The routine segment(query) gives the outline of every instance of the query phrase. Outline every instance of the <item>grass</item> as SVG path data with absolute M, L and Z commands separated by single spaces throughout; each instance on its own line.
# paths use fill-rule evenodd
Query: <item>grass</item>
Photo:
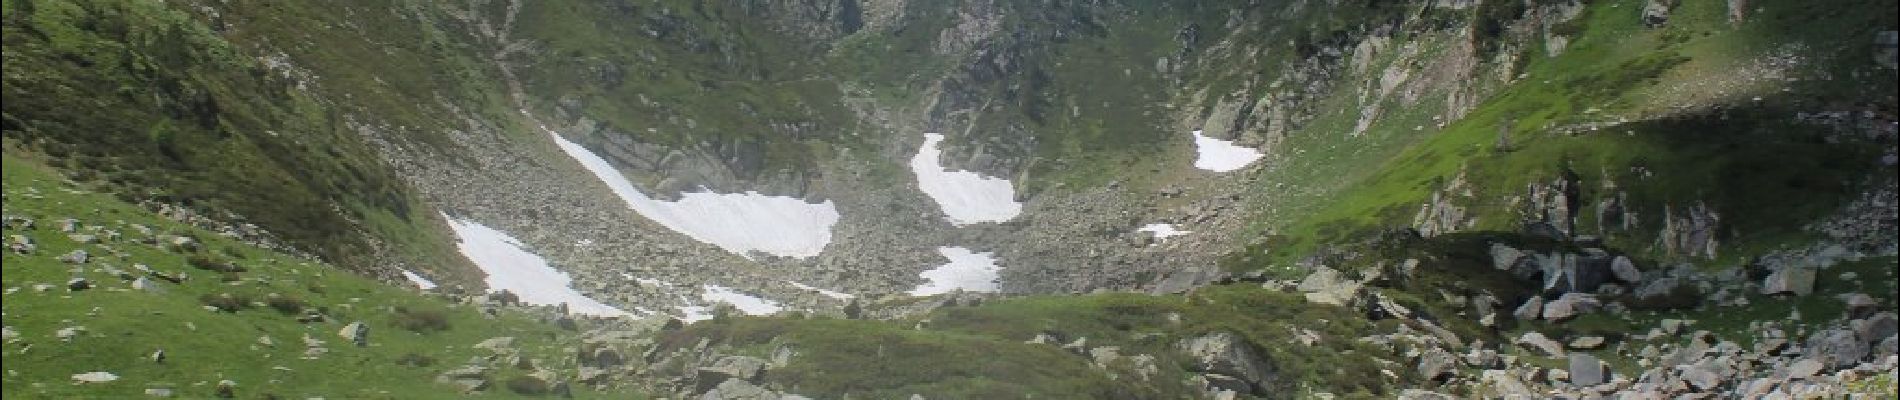
M 4 324 L 22 336 L 4 344 L 5 398 L 117 398 L 141 396 L 146 388 L 171 388 L 182 398 L 209 398 L 218 380 L 236 381 L 238 397 L 454 398 L 456 389 L 432 382 L 436 374 L 485 353 L 470 346 L 494 336 L 515 336 L 523 355 L 535 359 L 543 367 L 570 371 L 574 362 L 563 351 L 577 344 L 572 335 L 529 315 L 508 310 L 489 318 L 475 308 L 359 277 L 322 263 L 263 250 L 162 218 L 87 186 L 70 183 L 54 174 L 50 168 L 9 151 L 4 160 L 5 214 L 35 219 L 36 230 L 7 229 L 6 234 L 29 237 L 39 248 L 27 255 L 4 254 Z M 54 227 L 54 220 L 68 217 L 131 236 L 134 223 L 161 233 L 199 237 L 204 249 L 196 252 L 166 249 L 132 242 L 133 237 L 96 244 L 76 243 Z M 154 278 L 155 291 L 139 291 L 110 271 L 136 272 L 134 263 L 187 280 L 177 284 Z M 190 266 L 190 259 L 212 252 L 234 255 L 222 263 L 244 266 L 243 272 L 221 272 L 237 279 L 227 281 L 215 273 Z M 369 347 L 357 348 L 335 332 L 354 320 L 369 325 Z M 120 376 L 117 381 L 99 384 L 73 384 L 70 375 L 103 370 Z M 327 342 L 328 353 L 315 360 L 303 359 L 305 335 Z M 74 249 L 86 249 L 95 256 L 87 265 L 68 265 L 53 259 Z M 63 284 L 70 278 L 88 278 L 95 288 L 72 293 Z M 54 337 L 55 330 L 84 326 L 85 333 L 65 343 Z M 579 398 L 622 397 L 639 394 L 580 391 Z M 299 323 L 305 311 L 327 315 L 324 322 Z M 167 354 L 162 364 L 146 357 L 159 349 Z M 511 397 L 504 389 L 484 397 Z M 53 285 L 48 291 L 34 288 L 38 284 Z M 209 302 L 223 312 L 205 310 Z

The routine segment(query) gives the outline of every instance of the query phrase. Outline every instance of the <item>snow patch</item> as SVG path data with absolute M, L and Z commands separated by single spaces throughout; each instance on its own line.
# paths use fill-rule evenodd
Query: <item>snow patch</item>
M 407 270 L 400 270 L 402 275 L 409 281 L 420 289 L 423 290 L 430 290 L 436 288 L 438 285 L 422 276 L 411 271 Z
M 1158 224 L 1148 224 L 1138 229 L 1137 232 L 1147 232 L 1152 234 L 1155 239 L 1162 240 L 1174 236 L 1186 235 L 1193 232 L 1189 231 L 1178 230 L 1173 224 L 1156 223 Z
M 947 264 L 919 273 L 920 277 L 925 278 L 928 282 L 917 287 L 908 292 L 911 296 L 926 296 L 947 293 L 959 290 L 970 292 L 995 292 L 999 290 L 997 282 L 1000 269 L 996 264 L 992 253 L 979 253 L 960 247 L 937 247 L 938 252 L 951 261 Z
M 845 300 L 854 298 L 857 296 L 851 294 L 814 287 L 797 282 L 787 282 L 792 286 L 804 290 L 816 292 L 820 294 L 834 299 Z
M 935 133 L 927 133 L 925 141 L 910 162 L 910 167 L 918 179 L 919 188 L 939 205 L 953 225 L 965 225 L 983 222 L 1003 222 L 1014 218 L 1021 212 L 1022 204 L 1015 201 L 1013 186 L 1008 179 L 985 177 L 975 172 L 951 170 L 941 167 L 940 161 L 942 150 L 937 147 L 945 136 Z
M 530 304 L 551 305 L 566 303 L 571 313 L 602 316 L 631 316 L 630 313 L 589 298 L 570 287 L 571 278 L 566 274 L 551 267 L 544 258 L 526 251 L 521 242 L 505 233 L 471 221 L 453 219 L 445 215 L 458 239 L 457 246 L 461 253 L 486 274 L 485 282 L 491 291 L 507 290 L 516 294 L 522 302 Z
M 1200 169 L 1218 172 L 1228 172 L 1240 169 L 1262 158 L 1264 154 L 1254 149 L 1237 145 L 1233 142 L 1217 139 L 1204 135 L 1201 130 L 1194 130 L 1193 134 L 1198 155 L 1193 167 Z
M 757 251 L 773 255 L 800 258 L 817 256 L 831 239 L 831 228 L 841 217 L 832 202 L 810 203 L 793 197 L 763 195 L 756 192 L 723 194 L 708 192 L 683 192 L 679 201 L 659 201 L 645 195 L 607 161 L 578 144 L 567 140 L 551 130 L 542 127 L 555 141 L 559 148 L 603 182 L 635 212 L 672 230 L 739 255 L 750 257 L 750 252 Z
M 718 285 L 703 285 L 700 300 L 710 303 L 725 303 L 748 315 L 768 315 L 776 313 L 784 309 L 779 303 L 763 298 L 742 293 L 730 288 Z M 683 322 L 691 323 L 713 318 L 712 306 L 704 305 L 689 305 L 677 307 L 681 312 Z

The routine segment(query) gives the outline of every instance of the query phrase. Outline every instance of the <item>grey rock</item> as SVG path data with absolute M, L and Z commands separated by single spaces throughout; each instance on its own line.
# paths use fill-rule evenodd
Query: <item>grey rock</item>
M 1852 321 L 1850 325 L 1862 342 L 1871 345 L 1878 343 L 1885 339 L 1900 333 L 1900 321 L 1893 312 L 1884 312 L 1865 319 Z
M 697 393 L 704 393 L 725 382 L 732 379 L 737 379 L 756 383 L 768 366 L 768 361 L 759 358 L 746 356 L 726 356 L 715 360 L 708 366 L 697 368 L 695 379 L 698 386 Z
M 337 332 L 339 336 L 354 343 L 358 347 L 364 347 L 368 346 L 369 327 L 364 322 L 360 321 L 349 323 Z
M 71 291 L 83 291 L 92 288 L 92 283 L 84 278 L 76 277 L 68 280 L 65 286 Z
M 1592 335 L 1579 337 L 1569 342 L 1568 347 L 1572 349 L 1585 350 L 1591 350 L 1601 348 L 1606 342 L 1605 337 Z
M 1277 379 L 1274 366 L 1249 344 L 1232 333 L 1224 332 L 1215 332 L 1207 335 L 1185 340 L 1177 344 L 1177 349 L 1187 355 L 1194 363 L 1192 369 L 1198 372 L 1217 374 L 1241 378 L 1253 389 L 1247 393 L 1255 393 L 1270 387 Z
M 146 396 L 153 397 L 171 397 L 175 392 L 169 388 L 146 388 L 143 392 Z
M 1802 359 L 1788 366 L 1787 371 L 1788 377 L 1794 379 L 1805 379 L 1810 378 L 1821 372 L 1825 367 L 1824 363 L 1810 358 L 1808 359 Z
M 1627 283 L 1638 283 L 1642 282 L 1643 276 L 1642 272 L 1636 268 L 1634 264 L 1628 257 L 1619 255 L 1614 258 L 1611 263 L 1611 271 L 1617 280 Z
M 1866 343 L 1860 340 L 1855 332 L 1845 329 L 1834 329 L 1816 333 L 1810 336 L 1806 346 L 1807 356 L 1812 357 L 1817 357 L 1834 368 L 1849 368 L 1855 365 L 1871 351 Z
M 1442 349 L 1432 348 L 1421 354 L 1417 362 L 1417 370 L 1421 376 L 1428 380 L 1443 380 L 1452 378 L 1456 373 L 1457 361 L 1454 355 Z
M 1703 367 L 1690 367 L 1683 371 L 1681 376 L 1684 381 L 1697 390 L 1706 392 L 1716 390 L 1724 383 L 1724 378 L 1720 375 Z
M 1490 254 L 1492 258 L 1493 267 L 1500 271 L 1510 271 L 1525 261 L 1525 253 L 1519 250 L 1500 243 L 1492 243 L 1490 250 Z
M 89 254 L 84 249 L 76 249 L 57 257 L 57 260 L 69 264 L 83 264 L 88 262 L 89 258 Z
M 1514 342 L 1518 345 L 1536 351 L 1544 356 L 1555 357 L 1561 357 L 1566 355 L 1562 345 L 1539 332 L 1531 331 L 1523 334 Z
M 21 235 L 9 235 L 9 249 L 15 253 L 23 255 L 31 253 L 37 249 L 36 245 L 31 238 Z
M 1790 266 L 1776 270 L 1763 280 L 1760 293 L 1771 295 L 1780 294 L 1793 294 L 1799 296 L 1805 296 L 1813 291 L 1816 277 L 1816 271 L 1810 268 Z
M 1401 392 L 1397 398 L 1403 400 L 1452 400 L 1457 398 L 1452 396 L 1440 393 L 1419 389 L 1406 389 Z
M 1555 321 L 1564 321 L 1579 315 L 1596 311 L 1602 306 L 1593 294 L 1579 293 L 1566 293 L 1560 297 L 1545 304 L 1543 311 L 1543 317 L 1548 320 Z
M 1543 297 L 1537 296 L 1531 296 L 1513 312 L 1513 316 L 1518 320 L 1529 321 L 1538 319 L 1542 314 L 1544 303 Z
M 1358 282 L 1344 278 L 1340 272 L 1326 267 L 1320 267 L 1302 281 L 1297 290 L 1304 292 L 1307 300 L 1315 303 L 1345 306 L 1355 303 L 1363 293 L 1363 285 Z
M 1659 28 L 1667 24 L 1670 18 L 1672 3 L 1676 0 L 1647 0 L 1642 10 L 1641 22 L 1644 26 L 1652 28 Z
M 1610 375 L 1606 365 L 1600 360 L 1592 355 L 1584 353 L 1570 353 L 1569 358 L 1569 371 L 1571 384 L 1582 386 L 1594 386 L 1608 382 Z
M 698 398 L 702 400 L 778 400 L 782 399 L 782 395 L 748 381 L 736 378 L 731 378 L 720 383 L 702 393 Z

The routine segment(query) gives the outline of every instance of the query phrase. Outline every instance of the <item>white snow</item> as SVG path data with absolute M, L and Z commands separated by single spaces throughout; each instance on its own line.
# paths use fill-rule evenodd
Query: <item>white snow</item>
M 954 225 L 964 225 L 985 222 L 1003 222 L 1014 218 L 1021 212 L 1022 204 L 1014 201 L 1015 195 L 1011 182 L 1006 179 L 985 177 L 975 172 L 950 170 L 941 166 L 940 160 L 942 151 L 937 147 L 945 136 L 935 133 L 926 133 L 926 139 L 919 151 L 910 161 L 910 167 L 917 177 L 920 189 L 937 203 Z
M 701 299 L 710 302 L 717 302 L 730 304 L 747 315 L 770 315 L 778 312 L 783 309 L 777 302 L 739 292 L 730 288 L 717 285 L 704 285 Z
M 505 233 L 471 221 L 453 219 L 445 215 L 458 239 L 458 250 L 486 274 L 485 281 L 491 291 L 507 290 L 516 294 L 522 302 L 530 304 L 551 305 L 566 303 L 572 313 L 602 316 L 631 316 L 627 312 L 586 297 L 569 286 L 570 276 L 553 268 L 541 257 L 524 250 L 521 242 Z
M 1234 142 L 1217 139 L 1203 135 L 1201 130 L 1193 131 L 1198 155 L 1194 165 L 1198 169 L 1220 172 L 1227 172 L 1241 169 L 1263 157 L 1262 153 L 1254 149 L 1234 144 Z
M 85 383 L 102 383 L 115 381 L 120 378 L 115 374 L 103 371 L 95 371 L 93 372 L 82 373 L 72 375 L 72 380 L 76 382 Z
M 852 294 L 829 290 L 815 287 L 796 282 L 788 281 L 791 286 L 804 290 L 816 292 L 820 294 L 834 299 L 845 300 L 855 298 Z
M 920 273 L 919 276 L 929 281 L 907 292 L 913 296 L 926 296 L 951 292 L 958 290 L 973 292 L 995 292 L 999 290 L 997 282 L 999 269 L 992 254 L 975 252 L 961 247 L 937 247 L 938 252 L 950 260 L 948 264 Z
M 777 313 L 783 309 L 777 302 L 739 292 L 733 289 L 718 285 L 703 285 L 700 300 L 710 303 L 726 303 L 748 315 L 768 315 Z M 711 306 L 701 305 L 690 305 L 677 307 L 681 312 L 683 321 L 689 323 L 707 320 L 713 317 Z
M 409 281 L 420 289 L 425 290 L 430 290 L 436 288 L 437 284 L 420 275 L 408 270 L 401 270 L 401 274 Z
M 1193 232 L 1189 231 L 1178 230 L 1173 224 L 1156 223 L 1146 225 L 1138 229 L 1137 232 L 1146 232 L 1150 233 L 1157 239 L 1165 239 L 1170 237 L 1188 234 Z
M 746 256 L 752 251 L 787 257 L 804 258 L 818 255 L 831 239 L 831 228 L 841 217 L 832 202 L 810 203 L 793 197 L 763 195 L 756 192 L 723 194 L 708 192 L 684 192 L 678 201 L 655 200 L 641 192 L 605 159 L 543 127 L 560 148 L 603 182 L 635 212 L 672 230 L 739 255 Z

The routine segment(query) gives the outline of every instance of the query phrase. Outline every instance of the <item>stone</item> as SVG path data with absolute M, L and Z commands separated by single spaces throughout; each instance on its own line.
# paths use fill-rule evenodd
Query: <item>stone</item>
M 86 328 L 82 326 L 72 326 L 56 330 L 55 335 L 56 338 L 62 341 L 69 341 L 87 332 Z
M 1805 296 L 1813 291 L 1816 275 L 1816 270 L 1809 268 L 1789 266 L 1776 270 L 1762 282 L 1760 292 L 1767 295 L 1788 294 L 1799 296 Z
M 1525 253 L 1519 250 L 1500 243 L 1492 243 L 1490 250 L 1490 254 L 1492 258 L 1493 267 L 1497 270 L 1502 271 L 1510 271 L 1524 261 Z
M 66 287 L 71 291 L 83 291 L 92 288 L 91 282 L 84 278 L 76 277 L 68 280 Z
M 38 248 L 31 238 L 21 235 L 9 235 L 9 249 L 17 254 L 23 255 L 31 253 Z
M 1405 400 L 1453 400 L 1457 398 L 1445 394 L 1419 389 L 1404 389 L 1396 399 Z
M 1811 357 L 1818 357 L 1828 365 L 1837 368 L 1850 368 L 1858 364 L 1859 360 L 1866 356 L 1870 351 L 1869 346 L 1858 338 L 1856 333 L 1851 330 L 1843 329 L 1832 329 L 1811 335 L 1807 343 L 1806 356 Z
M 1813 377 L 1822 371 L 1825 366 L 1822 362 L 1811 358 L 1804 358 L 1788 366 L 1787 371 L 1788 377 L 1792 379 L 1805 379 Z
M 1417 369 L 1421 377 L 1434 381 L 1440 381 L 1452 378 L 1457 373 L 1457 361 L 1454 355 L 1442 349 L 1432 348 L 1420 355 L 1417 364 Z
M 148 396 L 153 397 L 171 397 L 175 392 L 169 388 L 146 388 L 143 393 Z
M 1206 335 L 1181 341 L 1176 347 L 1194 362 L 1192 369 L 1198 372 L 1224 375 L 1238 378 L 1248 383 L 1252 390 L 1246 393 L 1256 393 L 1269 387 L 1277 378 L 1271 373 L 1274 369 L 1267 359 L 1263 358 L 1251 345 L 1236 335 L 1226 332 L 1217 332 Z
M 99 371 L 95 371 L 71 375 L 71 379 L 76 383 L 103 383 L 115 381 L 119 379 L 117 375 L 109 372 Z
M 353 343 L 358 347 L 368 347 L 368 341 L 369 329 L 367 325 L 361 321 L 357 321 L 346 325 L 337 332 L 339 336 Z
M 1518 345 L 1539 352 L 1544 356 L 1553 357 L 1561 357 L 1566 355 L 1562 345 L 1539 332 L 1531 331 L 1523 334 L 1514 342 Z
M 1614 258 L 1611 263 L 1611 271 L 1617 280 L 1627 283 L 1641 283 L 1643 276 L 1641 271 L 1637 269 L 1633 262 L 1628 257 L 1619 255 Z
M 1494 369 L 1482 371 L 1480 379 L 1484 386 L 1490 388 L 1497 397 L 1513 399 L 1520 398 L 1539 398 L 1540 393 L 1534 391 L 1521 379 L 1507 370 Z
M 1601 305 L 1594 295 L 1583 293 L 1566 293 L 1557 299 L 1544 304 L 1543 317 L 1548 320 L 1555 321 L 1564 321 L 1579 315 L 1596 311 Z
M 1568 347 L 1572 349 L 1583 350 L 1591 350 L 1601 348 L 1606 342 L 1605 338 L 1601 336 L 1585 336 L 1574 339 L 1568 343 Z
M 1724 378 L 1720 375 L 1708 369 L 1698 366 L 1684 369 L 1681 376 L 1684 381 L 1697 390 L 1706 392 L 1715 390 L 1721 386 L 1724 382 Z
M 220 398 L 235 398 L 235 392 L 237 383 L 231 380 L 220 380 L 214 388 L 214 394 Z
M 511 352 L 515 337 L 493 337 L 482 341 L 473 346 L 473 348 L 486 350 L 497 353 Z
M 1355 281 L 1345 279 L 1340 272 L 1326 267 L 1320 267 L 1302 281 L 1298 287 L 1299 291 L 1304 292 L 1307 300 L 1314 303 L 1346 306 L 1357 301 L 1363 291 L 1363 285 Z
M 56 258 L 59 261 L 70 264 L 83 264 L 88 262 L 89 258 L 89 253 L 82 249 L 75 249 Z
M 711 387 L 700 395 L 697 399 L 704 400 L 780 400 L 783 395 L 741 379 L 731 378 Z
M 1850 325 L 1863 343 L 1870 345 L 1877 343 L 1900 332 L 1900 319 L 1897 319 L 1895 314 L 1891 312 L 1884 312 L 1868 318 L 1851 322 Z
M 1659 28 L 1667 24 L 1670 18 L 1672 0 L 1647 0 L 1642 10 L 1641 21 L 1644 26 L 1651 28 Z
M 1569 358 L 1569 365 L 1568 369 L 1571 383 L 1578 386 L 1594 386 L 1608 382 L 1611 375 L 1604 363 L 1593 355 L 1582 353 L 1570 353 Z
M 695 380 L 698 386 L 697 393 L 704 393 L 730 379 L 738 379 L 756 383 L 762 376 L 768 364 L 766 360 L 754 357 L 744 356 L 725 356 L 713 361 L 711 365 L 698 368 Z
M 1540 296 L 1531 296 L 1513 312 L 1513 316 L 1518 320 L 1527 321 L 1536 320 L 1541 316 L 1544 305 L 1544 299 Z

